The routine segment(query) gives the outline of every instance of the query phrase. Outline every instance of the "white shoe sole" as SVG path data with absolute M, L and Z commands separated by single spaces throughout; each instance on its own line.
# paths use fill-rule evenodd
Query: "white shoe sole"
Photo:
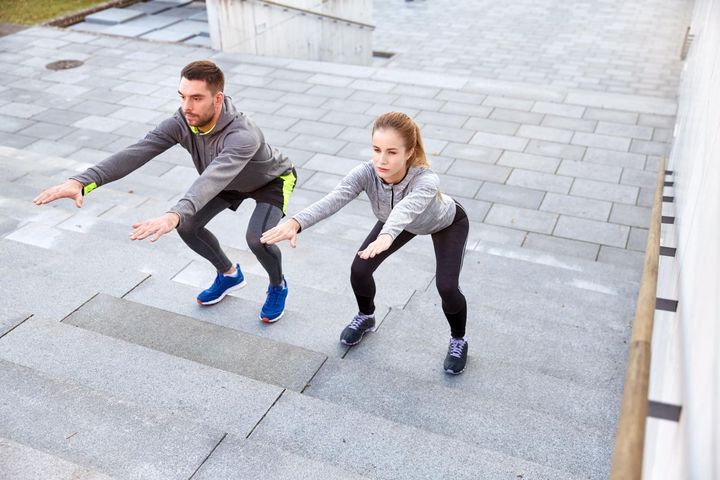
M 259 317 L 262 322 L 267 323 L 274 323 L 276 322 L 283 317 L 284 313 L 284 309 L 283 312 L 279 313 L 281 314 L 275 318 L 271 320 L 265 317 Z
M 218 303 L 228 294 L 233 291 L 238 290 L 246 286 L 246 281 L 244 280 L 239 284 L 234 286 L 227 289 L 221 296 L 214 300 L 206 302 L 202 302 L 198 300 L 197 301 L 198 304 L 207 306 L 208 305 L 212 305 Z

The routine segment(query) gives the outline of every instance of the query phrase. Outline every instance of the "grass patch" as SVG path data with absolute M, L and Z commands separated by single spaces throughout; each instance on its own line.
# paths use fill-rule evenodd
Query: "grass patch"
M 0 22 L 5 23 L 11 23 L 25 25 L 31 25 L 49 20 L 93 6 L 107 2 L 107 0 L 1 0 L 2 6 L 0 9 Z

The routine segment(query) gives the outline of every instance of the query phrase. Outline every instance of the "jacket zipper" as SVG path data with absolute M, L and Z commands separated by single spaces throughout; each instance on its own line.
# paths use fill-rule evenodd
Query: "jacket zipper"
M 394 187 L 395 186 L 391 185 L 391 211 L 394 207 Z

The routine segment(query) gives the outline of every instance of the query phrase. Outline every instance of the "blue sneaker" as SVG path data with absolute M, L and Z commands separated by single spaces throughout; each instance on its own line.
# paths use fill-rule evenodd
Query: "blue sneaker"
M 245 280 L 240 268 L 239 263 L 236 266 L 237 271 L 235 276 L 229 276 L 222 273 L 218 272 L 215 280 L 209 288 L 203 291 L 198 295 L 197 300 L 198 304 L 205 305 L 211 305 L 219 302 L 231 291 L 244 287 L 246 284 Z
M 268 287 L 266 300 L 261 310 L 260 316 L 260 320 L 266 323 L 272 323 L 278 320 L 284 315 L 285 303 L 288 293 L 287 281 L 283 275 L 283 285 L 271 285 Z

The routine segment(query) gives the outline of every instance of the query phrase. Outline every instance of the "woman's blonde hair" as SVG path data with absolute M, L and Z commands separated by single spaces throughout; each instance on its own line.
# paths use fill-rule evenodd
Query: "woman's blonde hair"
M 412 166 L 425 168 L 429 168 L 430 166 L 426 156 L 419 128 L 413 119 L 401 112 L 389 112 L 378 116 L 373 125 L 372 132 L 374 134 L 376 130 L 391 129 L 395 130 L 401 137 L 404 141 L 406 149 L 413 149 L 413 155 L 408 159 L 407 166 Z

